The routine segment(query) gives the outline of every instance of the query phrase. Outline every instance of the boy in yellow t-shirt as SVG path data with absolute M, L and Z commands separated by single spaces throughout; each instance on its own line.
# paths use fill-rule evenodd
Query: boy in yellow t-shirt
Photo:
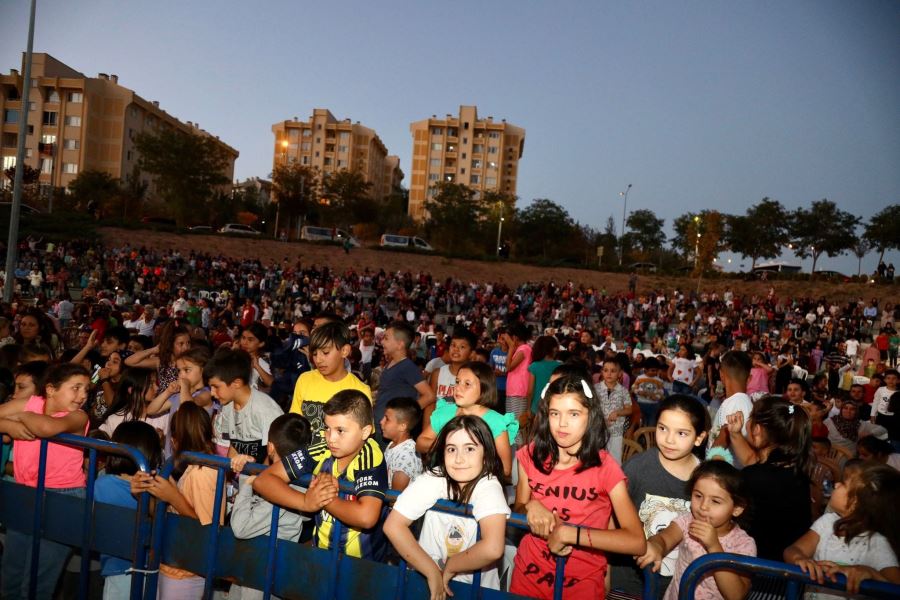
M 361 392 L 371 401 L 371 392 L 369 387 L 346 369 L 345 362 L 351 351 L 349 327 L 343 322 L 327 322 L 313 329 L 310 338 L 310 355 L 315 369 L 301 375 L 296 383 L 290 412 L 302 415 L 310 422 L 313 434 L 312 446 L 323 441 L 324 417 L 324 404 L 342 390 L 356 390 Z

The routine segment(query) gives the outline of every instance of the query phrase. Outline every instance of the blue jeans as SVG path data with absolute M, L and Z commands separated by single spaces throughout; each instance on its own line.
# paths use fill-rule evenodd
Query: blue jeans
M 0 581 L 0 600 L 16 600 L 28 597 L 31 563 L 32 535 L 27 533 L 8 528 L 2 560 L 2 581 Z M 36 600 L 52 600 L 57 583 L 72 550 L 71 546 L 44 539 L 40 543 L 40 550 L 37 574 Z M 50 489 L 48 492 L 84 497 L 86 488 Z
M 672 386 L 672 390 L 673 394 L 680 394 L 692 396 L 696 396 L 691 386 L 687 384 L 680 381 L 673 381 Z
M 640 409 L 642 422 L 641 427 L 652 427 L 656 425 L 658 407 L 658 403 L 652 402 L 639 402 L 638 403 Z

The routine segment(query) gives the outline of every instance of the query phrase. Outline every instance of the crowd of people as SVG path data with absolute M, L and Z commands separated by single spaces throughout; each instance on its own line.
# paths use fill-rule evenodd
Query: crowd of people
M 143 491 L 205 525 L 228 523 L 238 538 L 268 534 L 272 505 L 281 506 L 278 537 L 329 549 L 338 522 L 342 554 L 379 561 L 404 560 L 426 578 L 432 599 L 446 597 L 450 580 L 468 582 L 479 571 L 481 585 L 549 599 L 556 579 L 555 555 L 566 556 L 565 597 L 603 597 L 611 588 L 640 597 L 644 566 L 666 578 L 665 597 L 677 598 L 679 578 L 691 561 L 704 553 L 724 551 L 795 563 L 819 581 L 843 572 L 852 591 L 863 578 L 900 583 L 900 520 L 890 508 L 900 499 L 900 396 L 897 371 L 900 307 L 873 299 L 837 303 L 824 298 L 743 296 L 732 291 L 632 290 L 622 294 L 571 283 L 535 282 L 514 286 L 368 269 L 339 272 L 285 258 L 281 263 L 84 242 L 57 244 L 28 240 L 20 249 L 20 264 L 10 281 L 17 293 L 0 318 L 0 431 L 7 440 L 0 465 L 19 485 L 37 485 L 38 439 L 64 432 L 100 437 L 136 447 L 155 465 L 174 458 L 173 478 L 140 472 L 127 460 L 110 457 L 96 483 L 95 500 L 132 508 Z M 86 482 L 81 450 L 51 444 L 45 482 L 52 491 L 83 496 Z M 4 545 L 0 597 L 17 599 L 27 587 L 29 535 L 9 528 Z M 228 456 L 234 473 L 233 490 L 222 507 L 214 506 L 216 470 L 180 461 L 188 450 Z M 71 548 L 42 539 L 38 597 L 51 597 Z M 161 566 L 160 598 L 198 598 L 204 578 L 170 564 Z M 744 598 L 751 587 L 748 577 L 718 571 L 701 582 L 702 597 Z M 130 585 L 130 562 L 106 555 L 101 560 L 107 598 L 124 597 Z M 429 510 L 440 498 L 471 505 L 474 520 Z M 511 511 L 525 513 L 530 531 L 519 537 L 505 525 Z M 250 461 L 268 466 L 259 477 L 237 476 Z M 221 593 L 247 599 L 256 592 L 232 584 Z M 400 494 L 389 513 L 384 509 L 390 489 Z M 340 484 L 353 486 L 353 495 L 340 495 Z

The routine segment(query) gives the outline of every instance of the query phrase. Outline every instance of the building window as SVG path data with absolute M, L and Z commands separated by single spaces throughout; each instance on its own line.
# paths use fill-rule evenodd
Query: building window
M 320 152 L 318 151 L 315 152 L 315 156 L 317 159 L 320 155 Z
M 49 134 L 45 134 L 41 136 L 41 143 L 44 144 L 55 144 L 57 139 L 56 135 Z
M 491 154 L 497 154 L 499 150 L 499 148 L 495 146 L 490 146 L 488 149 L 488 153 Z
M 440 151 L 442 148 L 443 147 L 441 143 L 434 143 L 431 145 L 431 149 L 434 151 Z
M 63 172 L 69 174 L 77 174 L 78 170 L 78 165 L 74 163 L 63 163 Z
M 307 156 L 303 156 L 301 159 L 301 164 L 306 165 L 310 164 L 309 163 L 309 157 Z
M 29 113 L 30 112 L 32 112 L 36 110 L 36 103 L 34 102 L 29 101 L 28 106 Z
M 69 92 L 67 95 L 67 101 L 71 103 L 81 103 L 83 100 L 83 94 L 80 92 Z
M 463 168 L 460 168 L 460 174 L 465 174 L 466 170 L 465 167 L 461 167 Z
M 316 129 L 318 130 L 322 130 L 322 124 L 320 123 L 321 124 L 317 124 Z
M 349 132 L 341 132 L 339 136 L 340 141 L 343 142 L 348 142 L 350 138 L 350 136 Z
M 453 137 L 459 136 L 458 135 L 458 128 L 452 127 L 453 128 L 448 128 L 447 132 L 448 136 Z
M 302 136 L 305 137 L 311 137 L 312 133 L 310 129 L 303 129 L 302 132 Z
M 30 148 L 26 148 L 25 151 L 26 158 L 31 158 L 33 155 L 33 150 Z
M 430 173 L 429 176 L 429 180 L 432 181 L 436 181 L 439 179 L 439 175 L 436 173 Z
M 434 135 L 438 136 L 443 135 L 443 129 L 439 127 L 432 127 L 431 131 L 432 135 Z
M 491 139 L 499 139 L 500 137 L 500 133 L 498 132 L 490 132 L 488 136 Z
M 469 122 L 464 122 L 464 130 L 468 130 L 469 128 Z
M 482 166 L 482 161 L 478 159 L 473 159 L 471 165 L 473 169 L 480 169 Z
M 324 160 L 324 165 L 327 166 L 331 166 L 332 164 L 332 160 L 330 157 L 326 157 Z
M 43 111 L 43 119 L 42 121 L 43 125 L 57 126 L 57 121 L 58 113 L 54 111 Z
M 288 136 L 291 142 L 292 142 L 296 143 L 299 138 L 300 133 L 297 129 L 292 129 L 288 131 Z
M 441 162 L 440 159 L 436 158 L 432 158 L 431 160 L 430 158 L 430 166 L 433 167 L 440 167 Z
M 488 164 L 489 168 L 494 169 L 498 168 L 497 167 L 497 163 L 494 161 L 489 161 Z
M 3 156 L 2 162 L 2 166 L 4 171 L 15 167 L 16 163 L 16 156 Z
M 68 150 L 75 150 L 79 149 L 80 145 L 80 141 L 77 139 L 64 139 L 64 148 Z
M 484 149 L 483 145 L 479 144 L 474 144 L 473 147 L 473 154 L 478 154 L 483 153 Z
M 338 159 L 337 163 L 337 167 L 340 168 L 346 168 L 347 166 L 347 161 L 342 159 Z
M 34 78 L 32 79 L 31 80 L 31 86 L 32 88 L 36 88 L 39 87 L 39 83 L 38 79 Z
M 310 151 L 311 149 L 311 142 L 306 141 L 301 143 L 301 149 L 304 151 Z
M 315 142 L 316 144 L 320 144 L 321 142 L 321 137 L 316 136 Z
M 480 180 L 480 179 L 479 175 L 473 174 L 470 178 L 470 182 L 473 184 L 478 184 Z
M 65 121 L 66 126 L 81 126 L 81 116 L 66 116 Z
M 450 183 L 454 182 L 455 178 L 455 175 L 449 173 L 444 175 L 444 181 Z
M 467 137 L 463 137 L 462 140 L 462 144 L 464 145 L 468 143 L 468 139 Z
M 53 166 L 53 159 L 47 158 L 41 158 L 40 169 L 42 173 L 51 173 Z
M 447 147 L 447 152 L 456 152 L 456 145 L 454 144 L 448 144 Z
M 486 185 L 491 186 L 497 185 L 496 184 L 496 178 L 494 177 L 486 177 L 485 181 Z
M 60 100 L 59 92 L 54 89 L 48 89 L 47 94 L 47 102 L 53 102 L 58 103 Z
M 348 151 L 348 146 L 346 145 L 340 145 L 338 148 L 338 152 L 343 153 L 347 153 Z
M 15 109 L 5 109 L 4 112 L 4 122 L 9 124 L 18 123 L 19 111 Z

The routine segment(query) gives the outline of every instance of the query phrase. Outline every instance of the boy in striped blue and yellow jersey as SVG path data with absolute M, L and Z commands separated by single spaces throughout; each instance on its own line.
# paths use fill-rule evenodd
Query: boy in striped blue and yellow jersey
M 288 455 L 265 471 L 254 481 L 253 488 L 257 493 L 272 503 L 304 512 L 316 512 L 316 545 L 326 550 L 336 544 L 345 555 L 379 561 L 383 558 L 387 542 L 382 532 L 386 492 L 389 488 L 386 465 L 381 449 L 372 436 L 374 428 L 372 405 L 366 395 L 357 390 L 344 390 L 334 395 L 324 406 L 324 441 Z M 315 475 L 306 493 L 297 491 L 288 486 L 306 474 Z M 350 484 L 354 491 L 342 498 L 338 494 L 340 483 Z

